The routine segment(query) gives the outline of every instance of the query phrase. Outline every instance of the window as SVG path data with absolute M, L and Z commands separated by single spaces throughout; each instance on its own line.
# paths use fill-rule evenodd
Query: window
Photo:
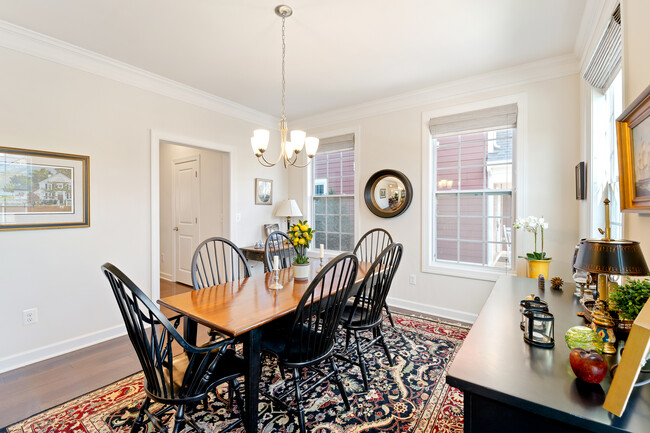
M 355 187 L 354 134 L 346 135 L 322 139 L 317 154 L 314 158 L 311 169 L 313 190 L 312 195 L 312 213 L 316 232 L 312 246 L 316 250 L 322 243 L 327 251 L 351 251 L 354 247 L 354 229 Z
M 606 198 L 610 200 L 610 215 L 611 237 L 615 239 L 622 239 L 622 214 L 620 210 L 620 196 L 618 166 L 616 126 L 616 118 L 622 113 L 622 83 L 620 71 L 604 94 L 597 90 L 593 90 L 592 107 L 592 144 L 591 161 L 592 173 L 590 193 L 591 203 L 591 237 L 596 238 L 602 237 L 597 228 L 605 229 L 605 210 L 603 202 Z
M 431 119 L 429 125 L 431 134 L 430 155 L 431 181 L 430 190 L 432 194 L 430 214 L 431 218 L 430 264 L 459 266 L 494 271 L 511 269 L 512 260 L 512 228 L 514 208 L 513 191 L 513 152 L 516 140 L 517 104 L 503 106 Z

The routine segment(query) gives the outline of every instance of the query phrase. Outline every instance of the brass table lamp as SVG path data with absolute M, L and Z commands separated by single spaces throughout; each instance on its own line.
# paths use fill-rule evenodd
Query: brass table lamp
M 616 324 L 609 312 L 607 304 L 608 292 L 607 275 L 643 276 L 648 274 L 649 270 L 640 247 L 639 242 L 626 240 L 611 240 L 611 231 L 609 219 L 609 199 L 604 200 L 606 211 L 606 223 L 605 238 L 599 240 L 593 239 L 584 239 L 580 244 L 575 264 L 575 268 L 592 273 L 598 274 L 597 284 L 598 300 L 592 314 L 592 322 L 591 326 L 604 341 L 604 352 L 609 354 L 616 353 L 614 329 Z

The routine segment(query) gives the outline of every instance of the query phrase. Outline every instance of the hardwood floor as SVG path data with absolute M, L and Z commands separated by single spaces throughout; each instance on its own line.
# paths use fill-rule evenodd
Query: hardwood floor
M 122 336 L 96 345 L 4 373 L 0 375 L 0 395 L 2 399 L 0 406 L 0 429 L 30 416 L 111 383 L 141 370 L 137 357 L 127 336 Z M 161 280 L 161 298 L 191 290 L 190 286 Z M 197 336 L 200 344 L 208 340 L 207 333 L 199 329 Z M 412 313 L 406 310 L 391 308 L 393 312 Z M 435 318 L 420 313 L 422 317 Z
M 2 399 L 0 406 L 0 428 L 4 427 L 118 380 L 141 370 L 137 356 L 127 336 L 127 335 L 53 358 L 0 374 L 0 395 Z M 161 280 L 161 297 L 168 296 L 192 290 L 190 286 Z

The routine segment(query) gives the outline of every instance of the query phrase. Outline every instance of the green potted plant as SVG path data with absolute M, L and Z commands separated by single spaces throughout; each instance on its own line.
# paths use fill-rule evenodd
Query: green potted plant
M 543 217 L 539 218 L 530 215 L 528 218 L 517 218 L 513 226 L 517 229 L 523 229 L 534 234 L 534 251 L 526 254 L 526 256 L 518 256 L 526 259 L 528 263 L 528 278 L 536 278 L 542 273 L 547 280 L 549 275 L 549 267 L 552 257 L 547 257 L 544 251 L 544 230 L 548 229 L 549 225 Z M 539 232 L 541 243 L 540 251 L 537 251 L 538 245 L 537 241 Z
M 309 275 L 309 259 L 306 254 L 309 248 L 310 242 L 312 241 L 315 230 L 311 229 L 306 220 L 299 220 L 299 222 L 290 227 L 289 236 L 297 254 L 294 260 L 293 267 L 295 280 L 307 280 Z
M 619 326 L 620 329 L 629 330 L 633 321 L 634 321 L 650 297 L 650 280 L 636 279 L 638 280 L 630 280 L 624 285 L 618 287 L 609 293 L 609 308 L 617 313 L 620 321 Z

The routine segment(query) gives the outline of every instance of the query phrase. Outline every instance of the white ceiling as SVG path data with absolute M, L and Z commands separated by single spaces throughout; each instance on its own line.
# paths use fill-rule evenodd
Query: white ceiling
M 303 117 L 421 89 L 458 79 L 552 57 L 570 54 L 579 55 L 589 23 L 582 23 L 589 5 L 585 0 L 285 0 L 295 11 L 286 23 L 287 53 L 287 118 Z M 0 0 L 0 19 L 81 47 L 275 116 L 280 113 L 280 88 L 281 20 L 273 11 L 279 0 Z

